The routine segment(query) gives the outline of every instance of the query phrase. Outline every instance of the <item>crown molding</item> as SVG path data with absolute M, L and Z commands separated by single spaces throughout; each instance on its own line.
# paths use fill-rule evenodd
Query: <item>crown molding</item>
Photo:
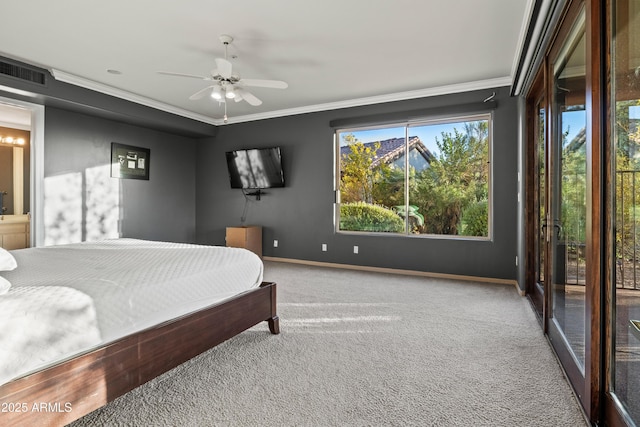
M 217 126 L 302 114 L 332 110 L 419 98 L 486 89 L 510 85 L 512 81 L 510 76 L 478 81 L 436 87 L 417 90 L 348 100 L 273 111 L 269 112 L 230 117 L 226 123 L 221 119 L 212 118 L 126 91 L 55 69 L 49 69 L 51 73 L 56 80 L 78 86 L 166 112 Z
M 139 95 L 107 85 L 100 83 L 59 70 L 51 68 L 50 71 L 55 79 L 62 82 L 71 84 L 139 104 L 176 115 L 181 116 L 209 124 L 218 125 L 222 124 L 222 120 L 219 120 L 186 110 Z
M 442 95 L 465 92 L 476 90 L 489 89 L 505 86 L 510 86 L 511 82 L 511 76 L 503 77 L 478 81 L 435 87 L 420 90 L 401 92 L 384 95 L 361 98 L 289 109 L 279 110 L 270 112 L 247 115 L 229 118 L 226 124 L 230 124 L 308 113 L 326 111 L 368 105 L 398 101 Z

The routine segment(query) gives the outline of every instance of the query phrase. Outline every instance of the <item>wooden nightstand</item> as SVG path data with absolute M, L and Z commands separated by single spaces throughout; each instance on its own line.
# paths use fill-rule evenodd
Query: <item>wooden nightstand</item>
M 235 247 L 248 249 L 255 253 L 262 258 L 262 227 L 258 226 L 244 226 L 240 227 L 226 227 L 226 247 Z

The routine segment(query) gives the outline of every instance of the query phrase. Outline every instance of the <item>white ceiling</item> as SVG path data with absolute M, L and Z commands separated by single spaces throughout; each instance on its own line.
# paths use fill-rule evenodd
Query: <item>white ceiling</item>
M 250 88 L 251 92 L 264 102 L 256 108 L 243 101 L 228 103 L 229 123 L 314 111 L 381 102 L 510 84 L 534 0 L 242 0 L 233 1 L 197 0 L 113 0 L 100 2 L 83 0 L 30 0 L 26 1 L 3 1 L 0 9 L 3 19 L 0 28 L 0 55 L 52 70 L 55 78 L 213 124 L 221 124 L 225 108 L 209 97 L 195 101 L 188 100 L 189 96 L 208 85 L 208 81 L 161 75 L 158 70 L 207 76 L 215 66 L 215 57 L 225 57 L 219 35 L 228 34 L 234 38 L 229 50 L 234 71 L 244 78 L 284 80 L 290 85 L 287 89 Z M 106 70 L 118 70 L 122 74 L 112 74 Z

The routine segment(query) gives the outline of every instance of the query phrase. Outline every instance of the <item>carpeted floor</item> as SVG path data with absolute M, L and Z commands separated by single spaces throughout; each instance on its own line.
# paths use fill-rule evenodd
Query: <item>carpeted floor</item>
M 265 280 L 277 282 L 282 333 L 271 336 L 265 323 L 255 327 L 133 391 L 76 422 L 74 426 L 466 426 L 575 426 L 586 425 L 575 399 L 526 299 L 518 295 L 512 286 L 442 280 L 266 262 Z

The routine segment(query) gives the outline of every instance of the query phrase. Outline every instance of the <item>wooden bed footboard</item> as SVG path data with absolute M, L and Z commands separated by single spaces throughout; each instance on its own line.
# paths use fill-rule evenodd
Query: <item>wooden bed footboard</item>
M 276 283 L 263 282 L 260 287 L 246 292 L 226 301 L 128 336 L 114 342 L 0 386 L 0 425 L 23 426 L 62 426 L 79 418 L 152 379 L 263 321 L 267 321 L 271 333 L 279 334 L 279 321 L 276 309 Z

